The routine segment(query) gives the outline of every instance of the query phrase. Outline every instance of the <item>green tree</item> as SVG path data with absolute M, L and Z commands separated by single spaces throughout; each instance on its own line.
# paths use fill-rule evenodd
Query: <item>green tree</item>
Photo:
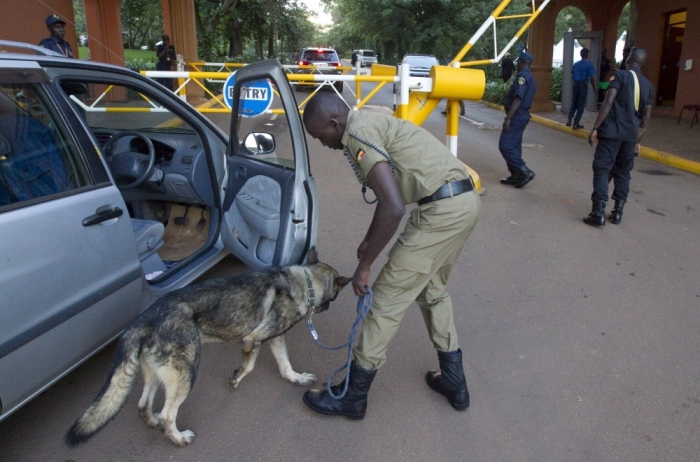
M 334 42 L 347 49 L 368 47 L 380 52 L 383 62 L 396 63 L 406 53 L 432 54 L 441 59 L 454 56 L 488 17 L 500 1 L 496 0 L 321 0 L 331 13 L 335 23 L 329 34 Z M 497 45 L 500 51 L 526 20 L 499 21 Z M 493 56 L 494 48 L 493 40 L 484 37 L 473 48 L 467 59 L 478 59 Z M 526 2 L 513 2 L 506 10 L 505 14 L 520 14 L 530 11 Z
M 124 33 L 129 34 L 125 41 L 125 48 L 140 48 L 148 43 L 150 48 L 163 33 L 163 26 L 162 9 L 160 3 L 156 0 L 123 0 L 121 8 L 122 29 Z M 177 37 L 172 37 L 173 42 L 177 41 Z
M 76 35 L 79 39 L 81 35 L 87 35 L 86 23 L 85 16 L 84 4 L 83 0 L 73 0 L 73 5 L 75 24 L 75 29 Z
M 568 6 L 562 9 L 557 17 L 555 25 L 555 44 L 560 42 L 563 38 L 565 33 L 569 30 L 576 32 L 579 32 L 587 30 L 587 25 L 585 17 L 582 11 L 576 7 Z

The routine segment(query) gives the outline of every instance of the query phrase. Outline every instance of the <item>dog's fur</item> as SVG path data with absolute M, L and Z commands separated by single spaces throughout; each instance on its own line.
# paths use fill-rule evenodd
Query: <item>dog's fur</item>
M 262 343 L 268 340 L 282 377 L 307 387 L 317 380 L 313 374 L 295 372 L 290 364 L 283 334 L 310 312 L 310 304 L 306 273 L 312 282 L 315 311 L 324 311 L 350 279 L 341 276 L 329 265 L 319 262 L 315 249 L 311 249 L 308 256 L 309 266 L 293 266 L 208 280 L 173 292 L 159 299 L 132 322 L 119 340 L 115 360 L 106 382 L 87 411 L 67 432 L 65 440 L 68 445 L 74 446 L 84 442 L 102 428 L 116 415 L 132 389 L 139 367 L 143 371 L 145 386 L 138 404 L 140 416 L 149 427 L 159 427 L 178 447 L 191 443 L 195 435 L 191 430 L 177 431 L 176 420 L 178 409 L 192 388 L 199 362 L 201 343 L 211 341 L 242 342 L 243 363 L 228 379 L 229 388 L 235 388 L 253 368 Z M 165 388 L 165 402 L 160 414 L 153 414 L 153 401 L 160 384 Z

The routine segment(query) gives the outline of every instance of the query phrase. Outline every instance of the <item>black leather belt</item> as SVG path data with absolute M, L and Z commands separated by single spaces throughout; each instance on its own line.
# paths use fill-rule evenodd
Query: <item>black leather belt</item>
M 455 196 L 466 192 L 473 191 L 474 187 L 472 180 L 469 178 L 463 180 L 451 182 L 443 185 L 434 193 L 430 196 L 421 199 L 416 203 L 420 206 L 439 200 L 449 197 Z

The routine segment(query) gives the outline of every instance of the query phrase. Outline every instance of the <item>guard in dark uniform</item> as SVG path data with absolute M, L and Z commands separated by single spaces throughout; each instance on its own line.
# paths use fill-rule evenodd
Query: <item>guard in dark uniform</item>
M 592 146 L 596 137 L 598 141 L 593 162 L 593 192 L 591 198 L 593 204 L 591 213 L 583 219 L 584 223 L 596 226 L 605 226 L 605 207 L 608 200 L 608 185 L 610 175 L 614 180 L 614 191 L 611 198 L 615 201 L 615 207 L 608 218 L 614 224 L 620 223 L 624 205 L 627 199 L 634 159 L 639 156 L 640 147 L 639 143 L 644 135 L 649 123 L 655 93 L 650 83 L 641 73 L 641 68 L 646 64 L 646 52 L 640 48 L 633 48 L 630 53 L 626 63 L 627 70 L 618 70 L 611 76 L 606 98 L 600 110 L 589 137 L 589 142 Z
M 505 98 L 504 105 L 507 114 L 503 124 L 503 128 L 499 141 L 499 149 L 511 174 L 508 178 L 500 179 L 502 184 L 510 185 L 520 189 L 534 179 L 535 173 L 527 167 L 522 158 L 522 141 L 523 133 L 530 120 L 529 110 L 537 90 L 536 82 L 530 70 L 530 66 L 533 60 L 533 56 L 523 51 L 519 55 L 517 61 L 517 68 L 518 72 Z
M 47 17 L 45 21 L 47 27 L 51 35 L 50 37 L 42 39 L 39 45 L 45 48 L 59 53 L 68 58 L 73 58 L 72 51 L 70 44 L 64 40 L 66 24 L 58 15 L 54 14 Z
M 453 316 L 452 302 L 445 288 L 451 272 L 467 239 L 476 225 L 480 209 L 480 200 L 465 166 L 436 138 L 424 129 L 410 122 L 382 113 L 350 110 L 344 101 L 332 94 L 318 93 L 304 108 L 304 123 L 309 134 L 330 148 L 343 150 L 365 192 L 367 187 L 372 188 L 377 200 L 371 225 L 357 250 L 358 265 L 352 280 L 355 295 L 366 293 L 372 264 L 392 239 L 405 213 L 405 204 L 419 204 L 411 212 L 405 228 L 389 252 L 389 259 L 372 285 L 373 302 L 356 344 L 347 394 L 338 401 L 325 390 L 308 390 L 303 401 L 316 412 L 329 415 L 342 415 L 357 421 L 365 416 L 368 391 L 377 371 L 385 362 L 387 349 L 408 307 L 415 301 L 420 308 L 441 368 L 427 373 L 426 380 L 431 389 L 444 395 L 455 410 L 467 410 L 469 398 Z M 335 386 L 333 393 L 338 395 L 343 390 L 343 384 Z
M 161 71 L 172 71 L 171 63 L 176 60 L 176 53 L 173 45 L 171 45 L 169 36 L 165 33 L 162 37 L 162 43 L 156 46 L 156 53 L 157 57 L 156 70 Z M 173 91 L 174 85 L 173 78 L 156 78 L 156 81 L 163 85 L 171 91 Z

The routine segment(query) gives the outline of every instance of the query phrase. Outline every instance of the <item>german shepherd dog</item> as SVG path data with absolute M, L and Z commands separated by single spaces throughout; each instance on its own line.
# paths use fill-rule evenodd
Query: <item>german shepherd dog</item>
M 294 372 L 290 363 L 283 334 L 303 318 L 312 308 L 316 311 L 326 311 L 339 292 L 352 279 L 343 277 L 329 265 L 319 262 L 316 250 L 312 248 L 308 255 L 308 266 L 292 266 L 208 280 L 177 290 L 160 298 L 132 322 L 120 338 L 112 368 L 106 382 L 86 412 L 66 433 L 65 442 L 72 447 L 83 443 L 108 423 L 118 412 L 132 389 L 140 365 L 144 378 L 144 389 L 138 404 L 139 415 L 150 428 L 159 427 L 178 447 L 192 443 L 195 433 L 189 430 L 180 432 L 176 426 L 177 409 L 184 402 L 194 383 L 200 357 L 200 344 L 204 342 L 241 342 L 243 362 L 228 379 L 228 386 L 233 389 L 252 371 L 262 343 L 268 340 L 282 377 L 296 384 L 308 386 L 316 381 L 314 374 Z M 154 396 L 162 383 L 165 391 L 165 403 L 160 413 L 153 414 Z

